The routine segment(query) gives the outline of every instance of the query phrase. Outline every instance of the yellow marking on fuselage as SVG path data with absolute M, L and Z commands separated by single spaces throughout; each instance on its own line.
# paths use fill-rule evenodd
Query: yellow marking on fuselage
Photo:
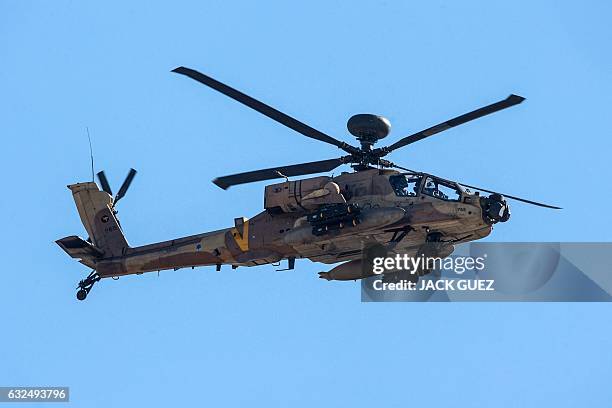
M 246 220 L 243 225 L 243 232 L 242 236 L 236 228 L 232 228 L 232 234 L 239 248 L 244 252 L 248 251 L 249 247 L 249 222 L 250 221 Z

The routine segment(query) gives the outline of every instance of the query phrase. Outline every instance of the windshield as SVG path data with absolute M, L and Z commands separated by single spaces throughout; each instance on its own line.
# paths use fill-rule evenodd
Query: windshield
M 420 176 L 410 175 L 394 175 L 388 178 L 391 185 L 396 195 L 402 197 L 413 197 L 417 196 L 420 184 L 421 178 Z
M 428 176 L 424 184 L 423 191 L 424 194 L 437 198 L 448 201 L 460 201 L 461 197 L 461 192 L 457 186 L 453 183 L 448 182 L 444 181 Z

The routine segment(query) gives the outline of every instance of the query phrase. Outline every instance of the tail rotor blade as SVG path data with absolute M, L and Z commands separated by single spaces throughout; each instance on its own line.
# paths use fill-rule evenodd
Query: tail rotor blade
M 114 200 L 114 204 L 116 204 L 120 199 L 124 197 L 131 183 L 137 172 L 135 169 L 131 168 L 126 178 L 120 188 Z
M 99 180 L 103 191 L 107 192 L 108 194 L 112 196 L 112 191 L 104 172 L 105 171 L 101 171 L 97 173 L 98 180 Z

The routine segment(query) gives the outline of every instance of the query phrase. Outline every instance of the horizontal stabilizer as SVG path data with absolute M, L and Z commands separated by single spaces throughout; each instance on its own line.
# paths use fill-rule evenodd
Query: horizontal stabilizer
M 73 258 L 89 259 L 96 258 L 101 258 L 105 253 L 90 243 L 77 236 L 69 236 L 58 240 L 56 242 L 65 252 Z

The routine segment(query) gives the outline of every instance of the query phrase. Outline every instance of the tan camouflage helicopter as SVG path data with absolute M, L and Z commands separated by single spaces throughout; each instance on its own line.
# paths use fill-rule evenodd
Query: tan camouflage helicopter
M 86 241 L 77 236 L 69 236 L 55 241 L 63 250 L 94 270 L 78 284 L 77 299 L 84 300 L 94 284 L 100 279 L 163 270 L 212 265 L 219 270 L 223 264 L 233 267 L 266 265 L 288 260 L 287 270 L 294 269 L 296 259 L 304 258 L 326 264 L 342 263 L 329 271 L 319 273 L 320 277 L 329 280 L 354 280 L 371 276 L 371 272 L 360 265 L 367 244 L 375 243 L 397 253 L 415 254 L 427 243 L 437 243 L 438 254 L 446 256 L 452 252 L 455 244 L 476 240 L 490 235 L 494 224 L 507 221 L 511 215 L 507 198 L 549 208 L 560 208 L 444 179 L 401 167 L 383 158 L 392 151 L 472 120 L 521 103 L 525 98 L 516 95 L 457 117 L 406 137 L 386 147 L 374 148 L 374 144 L 389 134 L 390 124 L 386 118 L 371 114 L 356 114 L 348 120 L 347 129 L 360 142 L 360 148 L 340 141 L 200 72 L 180 66 L 172 71 L 198 81 L 310 138 L 336 146 L 347 154 L 339 158 L 271 168 L 215 178 L 214 183 L 223 189 L 240 184 L 284 177 L 283 182 L 266 186 L 264 193 L 264 210 L 250 219 L 242 217 L 234 219 L 234 225 L 229 228 L 137 247 L 129 246 L 116 215 L 116 205 L 125 194 L 136 173 L 132 168 L 114 199 L 104 172 L 97 173 L 102 190 L 92 181 L 67 186 L 72 192 L 80 217 L 89 237 Z M 354 170 L 334 177 L 324 176 L 295 180 L 290 177 L 331 171 L 344 164 L 350 164 Z M 487 197 L 469 189 L 490 193 Z

